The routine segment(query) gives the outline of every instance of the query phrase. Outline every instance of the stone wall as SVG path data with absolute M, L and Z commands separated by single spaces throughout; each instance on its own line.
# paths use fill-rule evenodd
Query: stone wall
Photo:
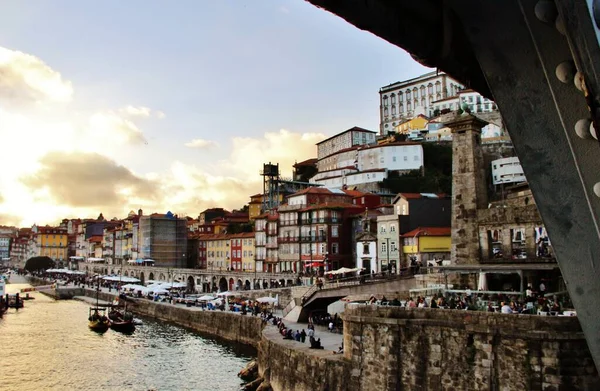
M 600 380 L 576 317 L 546 317 L 527 315 L 508 315 L 469 311 L 381 307 L 352 304 L 347 307 L 344 315 L 344 357 L 350 362 L 353 390 L 519 390 L 600 390 Z
M 264 335 L 258 349 L 259 375 L 268 380 L 274 391 L 330 391 L 355 390 L 355 383 L 352 383 L 353 379 L 350 375 L 351 369 L 350 361 L 344 359 L 342 355 L 333 355 L 331 351 L 314 350 L 309 353 L 307 345 L 303 347 L 290 347 L 278 342 L 282 339 L 275 329 L 275 336 Z M 270 330 L 266 329 L 264 333 L 268 334 Z M 370 390 L 379 390 L 377 387 Z

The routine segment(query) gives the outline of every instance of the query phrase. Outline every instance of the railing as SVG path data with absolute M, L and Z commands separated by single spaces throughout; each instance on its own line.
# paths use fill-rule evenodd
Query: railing
M 276 242 L 268 242 L 266 245 L 267 248 L 272 248 L 270 249 L 276 248 L 278 247 L 278 243 Z
M 300 241 L 303 242 L 322 242 L 327 241 L 326 235 L 310 235 L 308 236 L 300 236 Z
M 292 309 L 296 307 L 296 303 L 294 298 L 292 298 L 292 299 L 284 309 L 283 308 L 282 314 L 282 318 L 286 318 L 285 317 Z
M 275 236 L 279 234 L 278 233 L 277 230 L 268 230 L 267 233 L 267 235 L 271 236 Z
M 297 236 L 288 236 L 284 237 L 279 237 L 278 240 L 281 243 L 294 243 L 299 241 L 299 237 Z
M 280 226 L 294 226 L 298 225 L 298 221 L 280 220 Z

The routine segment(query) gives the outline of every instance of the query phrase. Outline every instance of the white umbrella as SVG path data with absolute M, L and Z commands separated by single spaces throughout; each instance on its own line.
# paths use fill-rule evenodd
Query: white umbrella
M 479 272 L 478 289 L 478 290 L 483 291 L 487 291 L 488 289 L 486 274 L 487 273 L 482 272 L 480 274 Z
M 277 298 L 269 297 L 260 297 L 255 300 L 261 303 L 275 303 L 279 300 Z
M 199 297 L 198 300 L 201 301 L 210 301 L 216 299 L 212 296 L 208 295 L 206 295 Z
M 224 292 L 218 293 L 217 296 L 227 297 L 232 296 L 236 296 L 237 294 L 233 292 L 226 291 Z

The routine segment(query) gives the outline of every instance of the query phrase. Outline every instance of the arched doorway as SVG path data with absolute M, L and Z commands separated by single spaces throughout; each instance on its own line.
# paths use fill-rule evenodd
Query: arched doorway
M 125 271 L 124 274 L 125 277 L 128 277 L 128 271 Z
M 108 268 L 105 268 L 104 270 L 104 274 L 107 275 L 108 273 Z
M 243 283 L 241 279 L 238 279 L 237 282 L 237 284 L 235 288 L 237 290 L 242 290 L 243 286 Z
M 219 291 L 224 292 L 228 290 L 228 285 L 227 281 L 223 276 L 219 281 L 218 288 L 219 286 Z
M 112 269 L 111 268 L 110 275 L 115 275 L 115 271 Z
M 149 274 L 149 280 L 154 280 L 154 275 L 151 271 Z
M 140 277 L 139 277 L 141 285 L 144 285 L 145 283 L 145 277 L 144 272 L 140 272 Z
M 218 290 L 217 285 L 217 280 L 216 276 L 213 276 L 211 282 L 210 287 L 212 292 L 216 292 Z
M 235 280 L 232 278 L 229 279 L 229 280 L 229 290 L 231 291 L 235 290 L 234 289 Z
M 244 290 L 251 290 L 251 284 L 249 280 L 246 280 L 244 286 Z
M 191 276 L 190 275 L 187 279 L 187 291 L 191 293 L 195 293 L 195 281 L 193 277 Z
M 164 281 L 166 280 L 165 275 L 166 274 L 161 273 L 159 276 L 159 281 Z

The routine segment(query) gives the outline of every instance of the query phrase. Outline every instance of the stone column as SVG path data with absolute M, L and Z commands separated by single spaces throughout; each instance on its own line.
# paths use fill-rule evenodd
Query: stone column
M 485 172 L 481 146 L 481 129 L 488 123 L 470 114 L 462 114 L 457 116 L 446 125 L 451 128 L 453 140 L 453 157 L 452 170 L 453 178 L 452 201 L 452 243 L 451 260 L 457 264 L 478 264 L 480 259 L 479 242 L 477 216 L 477 210 L 487 207 L 487 196 Z

